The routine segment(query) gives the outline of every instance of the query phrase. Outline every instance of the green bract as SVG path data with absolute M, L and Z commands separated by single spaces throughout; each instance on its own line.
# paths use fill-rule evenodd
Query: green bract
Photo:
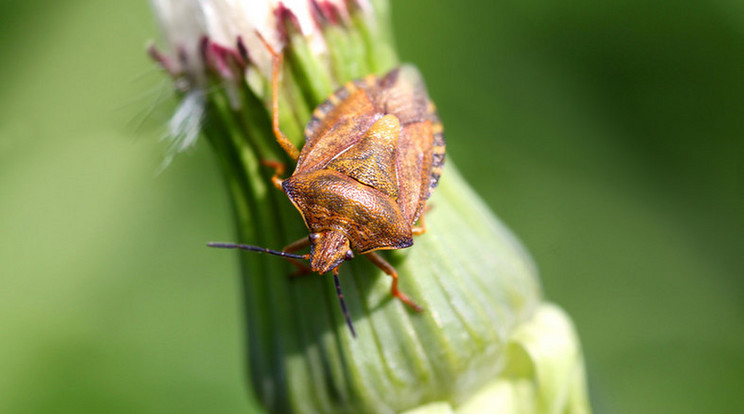
M 462 179 L 449 158 L 439 186 L 430 200 L 431 210 L 426 213 L 428 233 L 415 239 L 413 248 L 383 253 L 400 274 L 401 289 L 426 309 L 421 315 L 412 312 L 390 296 L 390 279 L 365 259 L 356 259 L 341 266 L 341 286 L 359 337 L 355 340 L 345 326 L 331 277 L 316 275 L 289 280 L 293 267 L 281 259 L 241 251 L 249 377 L 253 394 L 271 413 L 587 413 L 582 357 L 569 318 L 556 306 L 543 303 L 535 266 L 519 242 Z M 283 42 L 285 59 L 280 90 L 281 129 L 301 147 L 302 131 L 314 107 L 343 82 L 371 73 L 382 74 L 398 64 L 392 45 L 385 2 L 324 2 L 310 13 L 307 5 L 267 10 L 277 19 L 264 28 L 239 15 L 250 12 L 248 5 L 229 12 L 232 1 L 153 2 L 172 50 L 166 55 L 152 52 L 180 85 L 184 100 L 173 124 L 178 149 L 188 146 L 195 122 L 215 152 L 231 197 L 238 241 L 277 249 L 308 234 L 308 229 L 285 195 L 270 184 L 271 169 L 261 166 L 260 160 L 279 160 L 290 163 L 274 140 L 270 122 L 270 81 L 266 51 L 254 37 L 257 30 L 270 42 Z M 180 12 L 203 33 L 181 33 L 188 24 L 177 24 Z M 316 24 L 307 29 L 301 16 L 310 16 Z M 216 30 L 225 18 L 223 30 Z

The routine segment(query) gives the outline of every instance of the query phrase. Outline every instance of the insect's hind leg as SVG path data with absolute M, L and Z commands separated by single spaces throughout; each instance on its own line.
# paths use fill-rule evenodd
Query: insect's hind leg
M 272 93 L 271 97 L 272 113 L 272 129 L 277 141 L 282 148 L 295 162 L 299 156 L 299 151 L 295 145 L 291 142 L 281 130 L 279 124 L 279 77 L 281 72 L 281 68 L 283 60 L 283 54 L 277 53 L 261 34 L 257 31 L 259 37 L 266 47 L 272 56 L 272 74 L 271 85 Z

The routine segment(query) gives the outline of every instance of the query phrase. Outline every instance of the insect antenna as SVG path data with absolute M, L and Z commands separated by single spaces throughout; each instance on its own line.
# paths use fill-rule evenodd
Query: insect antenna
M 210 242 L 206 244 L 208 247 L 223 248 L 234 249 L 238 249 L 270 254 L 294 259 L 307 260 L 309 256 L 289 253 L 251 245 L 241 244 L 225 242 Z
M 232 243 L 230 242 L 210 242 L 206 244 L 209 247 L 233 249 L 238 249 L 270 254 L 288 258 L 306 260 L 308 259 L 308 255 L 301 255 L 280 251 L 270 249 L 252 245 Z M 354 338 L 356 338 L 356 333 L 348 309 L 344 300 L 338 276 L 338 267 L 333 270 L 334 282 L 336 291 L 344 318 Z
M 356 338 L 356 333 L 352 323 L 350 315 L 347 308 L 341 291 L 340 282 L 338 276 L 338 267 L 333 270 L 334 282 L 337 294 L 342 311 L 346 322 L 351 332 L 353 337 Z

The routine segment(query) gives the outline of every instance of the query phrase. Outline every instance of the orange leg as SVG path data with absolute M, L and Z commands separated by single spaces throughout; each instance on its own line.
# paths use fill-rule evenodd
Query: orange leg
M 290 275 L 290 278 L 294 278 L 308 275 L 313 273 L 311 268 L 304 263 L 292 258 L 284 258 L 294 265 L 298 269 Z M 282 251 L 290 253 L 302 249 L 310 244 L 309 237 L 304 237 L 284 247 Z
M 304 237 L 284 247 L 283 251 L 290 253 L 298 250 L 308 246 L 310 245 L 310 241 L 309 237 Z
M 272 103 L 272 128 L 277 141 L 282 148 L 295 162 L 299 156 L 299 151 L 280 129 L 279 122 L 279 78 L 283 59 L 283 55 L 275 51 L 259 32 L 256 32 L 272 56 L 272 78 L 271 82 L 272 90 L 271 105 Z
M 418 226 L 413 226 L 412 231 L 413 235 L 421 235 L 425 233 L 426 231 L 425 216 L 427 212 L 431 209 L 431 204 L 427 204 L 424 208 L 421 214 L 418 219 Z
M 424 217 L 426 212 L 426 209 L 420 216 L 418 220 L 418 226 L 413 227 L 412 230 L 412 234 L 415 235 L 423 235 L 426 231 L 426 226 Z
M 279 178 L 285 173 L 285 165 L 281 162 L 269 160 L 261 160 L 260 162 L 262 165 L 274 168 L 275 171 L 271 179 L 272 183 L 274 184 L 276 188 L 283 191 L 282 182 L 283 184 L 283 179 Z
M 398 289 L 398 275 L 394 268 L 377 253 L 372 252 L 365 255 L 368 259 L 387 274 L 393 278 L 391 289 L 391 295 L 397 298 L 402 302 L 417 312 L 421 312 L 424 310 L 404 294 Z

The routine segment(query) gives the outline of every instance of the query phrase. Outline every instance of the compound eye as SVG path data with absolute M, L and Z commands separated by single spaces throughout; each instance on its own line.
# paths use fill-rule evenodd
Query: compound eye
M 318 240 L 320 236 L 318 233 L 310 233 L 308 237 L 311 242 L 314 242 Z
M 348 260 L 352 259 L 354 256 L 352 250 L 347 250 L 345 254 L 345 259 Z

